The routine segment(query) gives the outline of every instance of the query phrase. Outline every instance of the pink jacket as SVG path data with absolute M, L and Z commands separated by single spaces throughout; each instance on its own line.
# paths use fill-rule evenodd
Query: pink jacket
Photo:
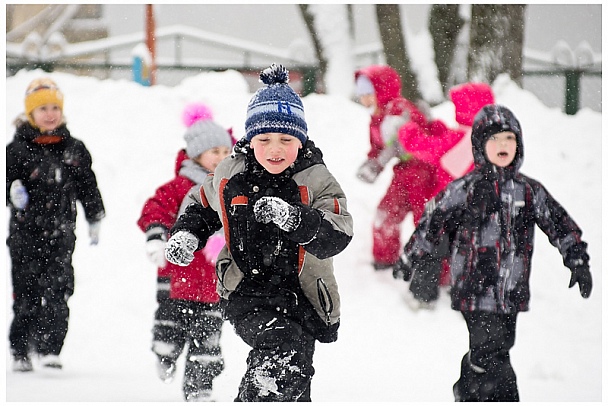
M 475 116 L 483 106 L 494 103 L 494 97 L 491 87 L 484 83 L 466 83 L 453 87 L 450 91 L 450 97 L 455 107 L 455 118 L 459 125 L 458 128 L 449 128 L 442 120 L 434 120 L 426 124 L 421 124 L 414 122 L 408 122 L 399 131 L 398 138 L 404 149 L 417 158 L 433 165 L 437 170 L 437 192 L 441 191 L 451 181 L 471 171 L 474 167 L 470 136 L 472 123 Z

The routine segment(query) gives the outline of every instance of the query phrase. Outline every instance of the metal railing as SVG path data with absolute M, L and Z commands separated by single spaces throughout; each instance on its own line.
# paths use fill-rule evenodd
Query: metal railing
M 292 82 L 303 95 L 320 91 L 316 63 L 295 50 L 283 50 L 203 31 L 196 28 L 181 26 L 169 26 L 157 30 L 156 37 L 159 44 L 163 41 L 166 51 L 162 55 L 173 54 L 167 58 L 158 58 L 156 62 L 159 83 L 174 85 L 194 72 L 215 71 L 233 69 L 243 73 L 254 91 L 257 85 L 257 69 L 270 61 L 286 63 L 290 66 Z M 552 107 L 560 106 L 568 114 L 574 114 L 583 106 L 601 112 L 601 55 L 592 55 L 586 46 L 580 46 L 574 51 L 570 51 L 563 43 L 559 43 L 551 53 L 543 53 L 527 50 L 524 54 L 524 62 L 538 67 L 523 70 L 523 87 L 536 95 L 546 104 Z M 6 60 L 7 75 L 11 75 L 22 69 L 60 70 L 104 78 L 126 78 L 132 76 L 133 60 L 125 54 L 144 41 L 144 33 L 138 33 L 66 45 L 61 49 L 48 52 L 42 44 L 36 49 L 27 51 L 19 44 L 7 43 Z M 182 56 L 186 43 L 193 46 L 221 49 L 234 54 L 233 58 L 196 60 L 191 58 L 187 60 Z M 356 58 L 361 64 L 383 61 L 382 44 L 369 44 L 354 50 Z M 167 43 L 172 43 L 172 53 L 167 47 Z M 555 93 L 556 89 L 562 89 L 561 95 Z

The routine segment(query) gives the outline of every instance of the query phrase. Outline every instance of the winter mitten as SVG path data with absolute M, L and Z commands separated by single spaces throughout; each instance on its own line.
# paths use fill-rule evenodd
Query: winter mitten
M 256 202 L 253 209 L 256 221 L 261 222 L 266 224 L 272 222 L 278 226 L 281 229 L 287 232 L 294 231 L 298 226 L 300 222 L 300 210 L 297 206 L 293 206 L 280 198 L 264 196 Z
M 179 231 L 169 239 L 165 248 L 165 256 L 168 261 L 179 266 L 188 266 L 194 258 L 194 253 L 198 246 L 199 241 L 197 237 L 191 233 L 186 231 Z
M 393 277 L 396 279 L 401 279 L 405 281 L 410 281 L 412 274 L 412 269 L 411 265 L 403 253 L 393 267 Z
M 145 248 L 147 256 L 150 261 L 158 267 L 162 268 L 166 266 L 165 249 L 167 242 L 161 239 L 151 239 L 146 242 Z
M 592 278 L 588 266 L 578 266 L 572 270 L 571 279 L 570 278 L 569 288 L 572 288 L 578 281 L 581 296 L 584 298 L 589 298 L 592 288 Z
M 382 121 L 380 127 L 380 132 L 385 145 L 390 146 L 396 142 L 399 130 L 403 125 L 407 123 L 409 115 L 407 113 L 404 115 L 387 115 Z
M 89 223 L 89 229 L 88 229 L 90 241 L 90 245 L 97 245 L 99 241 L 100 226 L 101 222 L 99 221 L 94 221 L 96 222 Z
M 439 295 L 439 279 L 442 265 L 440 260 L 434 258 L 427 254 L 426 254 L 412 263 L 413 271 L 409 290 L 413 295 L 416 300 L 427 303 L 437 300 Z
M 219 253 L 225 245 L 225 239 L 224 235 L 220 233 L 216 233 L 209 238 L 205 246 L 202 251 L 205 257 L 208 262 L 215 265 L 217 258 Z
M 357 178 L 367 183 L 374 183 L 378 176 L 384 168 L 376 159 L 369 159 L 360 166 L 356 174 Z
M 15 208 L 19 210 L 23 210 L 26 206 L 29 200 L 29 196 L 27 191 L 25 187 L 22 183 L 18 178 L 17 180 L 13 181 L 11 185 L 9 195 L 10 193 L 10 199 L 12 204 Z

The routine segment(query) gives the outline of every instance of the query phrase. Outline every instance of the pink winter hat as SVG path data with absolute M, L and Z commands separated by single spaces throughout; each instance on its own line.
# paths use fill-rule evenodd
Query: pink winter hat
M 456 120 L 460 124 L 468 126 L 472 126 L 475 115 L 485 106 L 489 104 L 494 104 L 494 95 L 491 87 L 485 83 L 474 83 L 470 82 L 451 87 L 449 94 L 451 99 L 455 106 Z

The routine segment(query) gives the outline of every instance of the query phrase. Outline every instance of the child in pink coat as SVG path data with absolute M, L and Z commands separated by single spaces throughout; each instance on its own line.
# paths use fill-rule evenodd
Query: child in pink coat
M 427 118 L 415 104 L 401 96 L 401 80 L 395 69 L 385 65 L 371 65 L 356 71 L 355 78 L 359 102 L 368 109 L 371 115 L 370 128 L 370 149 L 366 160 L 357 172 L 358 179 L 372 184 L 391 160 L 398 159 L 392 168 L 394 176 L 389 187 L 377 208 L 376 216 L 373 223 L 373 266 L 377 270 L 390 268 L 397 260 L 401 251 L 400 226 L 409 212 L 413 214 L 414 223 L 418 222 L 423 212 L 425 203 L 431 199 L 436 188 L 435 181 L 435 169 L 432 163 L 425 162 L 399 148 L 397 134 L 399 127 L 409 122 L 424 126 Z
M 486 105 L 494 103 L 494 97 L 491 87 L 484 83 L 465 83 L 451 88 L 449 94 L 455 109 L 456 128 L 450 128 L 442 120 L 434 120 L 422 125 L 418 123 L 410 121 L 400 128 L 398 138 L 400 145 L 409 153 L 417 158 L 433 165 L 437 171 L 437 183 L 434 195 L 442 190 L 451 181 L 464 175 L 472 170 L 474 166 L 470 140 L 471 128 L 475 115 Z

